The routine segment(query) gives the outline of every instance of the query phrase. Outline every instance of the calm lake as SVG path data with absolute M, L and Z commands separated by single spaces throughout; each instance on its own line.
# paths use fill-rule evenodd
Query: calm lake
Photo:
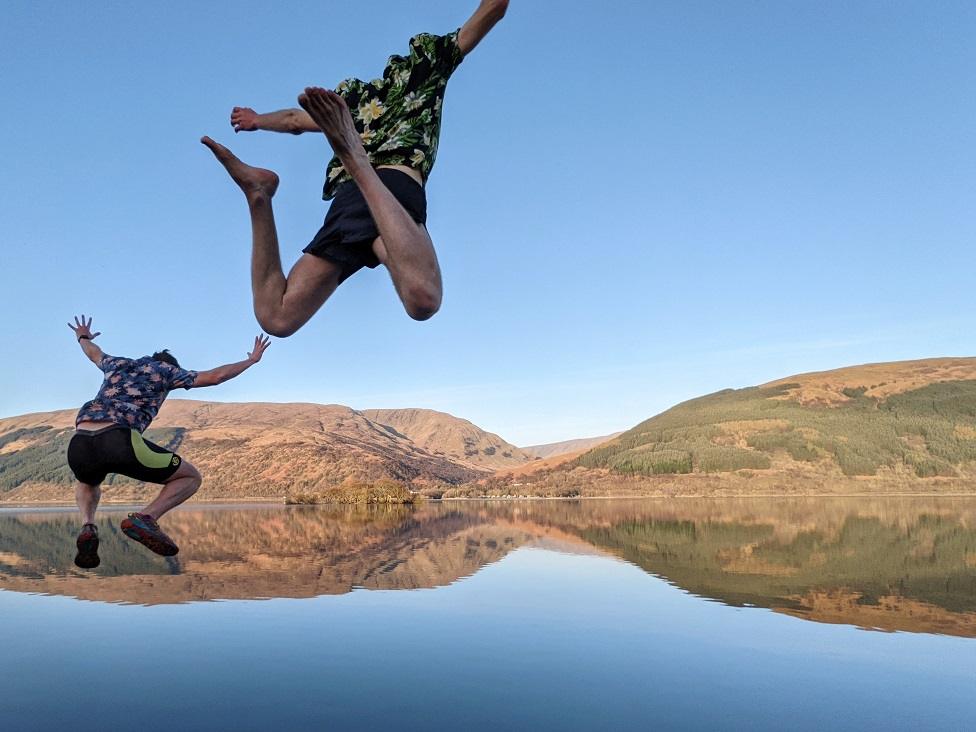
M 104 726 L 156 730 L 333 730 L 976 729 L 976 499 L 758 499 L 435 502 L 408 508 L 189 505 L 166 516 L 161 525 L 182 547 L 178 557 L 159 558 L 120 533 L 121 508 L 99 512 L 101 566 L 88 572 L 73 565 L 77 517 L 71 510 L 0 509 L 0 728 L 19 731 Z

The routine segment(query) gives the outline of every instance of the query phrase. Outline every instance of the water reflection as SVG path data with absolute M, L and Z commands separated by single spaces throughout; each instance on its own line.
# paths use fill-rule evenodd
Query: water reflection
M 896 630 L 976 637 L 976 501 L 969 499 L 752 499 L 699 500 L 476 502 L 431 503 L 414 508 L 298 507 L 199 508 L 177 511 L 166 518 L 166 529 L 183 548 L 177 558 L 158 558 L 124 537 L 117 527 L 125 513 L 105 513 L 100 522 L 102 565 L 93 571 L 77 570 L 72 562 L 77 521 L 71 513 L 0 511 L 0 589 L 61 595 L 117 603 L 165 604 L 207 600 L 314 596 L 345 593 L 357 588 L 396 590 L 443 586 L 475 573 L 519 547 L 538 546 L 565 553 L 594 553 L 618 557 L 691 593 L 734 606 L 761 606 L 805 619 L 892 631 Z

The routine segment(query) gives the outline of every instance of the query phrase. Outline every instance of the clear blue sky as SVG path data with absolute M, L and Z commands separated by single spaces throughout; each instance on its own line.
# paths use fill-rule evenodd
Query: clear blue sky
M 512 0 L 507 17 L 458 70 L 448 86 L 440 152 L 428 188 L 430 223 L 445 278 L 444 308 L 431 322 L 415 323 L 403 313 L 384 270 L 359 273 L 297 335 L 273 343 L 262 363 L 226 386 L 174 395 L 232 401 L 308 401 L 364 408 L 413 406 L 448 411 L 523 445 L 622 430 L 678 401 L 722 388 L 751 385 L 794 373 L 873 361 L 975 353 L 976 168 L 976 6 L 967 2 L 570 2 Z M 366 3 L 5 3 L 0 34 L 3 235 L 0 416 L 78 406 L 96 392 L 100 375 L 83 357 L 64 323 L 75 313 L 93 313 L 106 352 L 134 356 L 168 346 L 188 368 L 207 368 L 243 357 L 258 329 L 249 301 L 249 224 L 242 196 L 197 140 L 204 133 L 228 144 L 245 160 L 277 170 L 283 180 L 275 207 L 286 268 L 317 230 L 327 208 L 319 196 L 329 149 L 320 135 L 233 134 L 227 119 L 234 104 L 266 111 L 292 105 L 305 84 L 333 85 L 346 76 L 374 77 L 415 31 L 453 31 L 477 2 L 376 0 Z

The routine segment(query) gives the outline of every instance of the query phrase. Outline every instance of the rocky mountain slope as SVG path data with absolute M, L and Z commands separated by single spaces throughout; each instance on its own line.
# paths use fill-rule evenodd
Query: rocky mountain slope
M 454 461 L 477 469 L 484 468 L 496 469 L 513 467 L 531 460 L 533 455 L 507 442 L 495 434 L 486 432 L 470 422 L 442 412 L 424 409 L 368 409 L 361 412 L 364 417 L 405 437 L 421 448 L 433 454 L 444 456 Z

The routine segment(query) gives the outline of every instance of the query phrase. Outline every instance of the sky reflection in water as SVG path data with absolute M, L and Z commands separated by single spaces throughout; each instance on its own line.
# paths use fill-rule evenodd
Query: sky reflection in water
M 0 701 L 0 718 L 17 729 L 49 729 L 76 723 L 79 714 L 120 721 L 138 710 L 141 729 L 190 729 L 209 724 L 233 729 L 479 729 L 744 728 L 968 728 L 976 671 L 976 501 L 941 499 L 720 500 L 716 501 L 612 501 L 431 504 L 417 509 L 191 508 L 168 515 L 163 525 L 183 547 L 177 560 L 157 558 L 118 534 L 122 511 L 102 515 L 102 566 L 87 574 L 71 564 L 76 520 L 70 512 L 0 512 L 0 639 L 9 672 Z M 899 632 L 865 632 L 858 625 Z

